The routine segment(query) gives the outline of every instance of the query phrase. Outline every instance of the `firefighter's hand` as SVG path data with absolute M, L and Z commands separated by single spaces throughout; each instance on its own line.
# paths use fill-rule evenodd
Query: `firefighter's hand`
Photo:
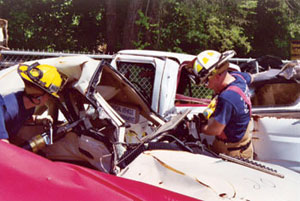
M 205 125 L 209 122 L 208 121 L 203 114 L 204 113 L 200 113 L 198 116 L 201 126 Z
M 206 118 L 204 117 L 202 113 L 198 114 L 200 115 L 194 115 L 194 119 L 193 117 L 195 124 L 196 122 L 196 128 L 198 132 L 198 133 L 202 133 L 202 129 L 204 125 L 205 126 L 208 122 Z
M 45 116 L 34 116 L 34 122 L 35 124 L 40 125 L 48 126 L 52 124 L 53 124 L 53 118 L 49 115 Z

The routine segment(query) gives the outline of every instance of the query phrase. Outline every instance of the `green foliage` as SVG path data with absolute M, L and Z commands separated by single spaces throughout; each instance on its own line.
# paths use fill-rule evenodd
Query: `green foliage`
M 39 49 L 61 51 L 86 51 L 95 50 L 98 44 L 105 40 L 101 32 L 104 29 L 102 19 L 102 14 L 104 10 L 101 4 L 97 4 L 98 1 L 94 0 L 84 0 L 86 1 L 77 0 L 2 0 L 3 4 L 0 6 L 1 17 L 9 20 L 9 27 L 10 37 L 9 46 L 12 48 Z
M 144 14 L 141 10 L 138 11 L 139 17 L 139 21 L 138 19 L 135 23 L 144 31 L 139 31 L 138 35 L 138 39 L 137 40 L 133 42 L 135 47 L 138 49 L 144 49 L 150 46 L 150 43 L 148 42 L 144 42 L 144 40 L 143 40 L 145 36 L 145 31 L 148 32 L 150 28 L 149 18 L 146 16 Z
M 138 31 L 134 44 L 137 49 L 151 49 L 196 54 L 206 49 L 213 49 L 221 51 L 235 49 L 239 57 L 255 57 L 270 54 L 289 59 L 290 40 L 300 40 L 300 0 L 168 0 L 154 1 L 144 1 L 138 13 L 139 17 L 135 25 Z M 95 51 L 99 44 L 105 43 L 107 26 L 110 21 L 106 17 L 111 11 L 105 9 L 104 5 L 108 0 L 0 0 L 0 17 L 9 20 L 9 44 L 10 48 L 40 49 L 60 51 Z M 124 34 L 125 20 L 128 13 L 127 9 L 129 4 L 137 0 L 118 0 L 116 5 L 117 21 L 115 29 L 119 35 L 116 39 L 116 49 L 126 49 L 122 44 L 122 34 Z M 159 7 L 153 7 L 155 15 L 149 15 L 152 3 L 159 2 Z
M 287 26 L 289 27 L 287 27 L 291 38 L 294 39 L 300 38 L 300 19 L 298 19 L 297 22 L 291 23 Z
M 157 39 L 156 44 L 157 49 L 163 50 L 196 54 L 205 49 L 213 49 L 221 51 L 229 49 L 235 49 L 240 57 L 251 56 L 249 57 L 261 56 L 267 54 L 272 54 L 284 58 L 289 58 L 289 45 L 291 40 L 300 39 L 300 3 L 296 0 L 214 0 L 162 0 L 162 15 L 156 27 L 157 31 L 151 31 L 153 36 Z M 139 38 L 139 44 L 154 44 L 146 38 Z M 143 27 L 149 27 L 151 19 L 147 19 L 148 25 Z M 140 31 L 144 33 L 147 29 Z M 140 46 L 141 49 L 146 46 Z
M 216 1 L 212 4 L 211 1 L 201 0 L 194 1 L 186 0 L 162 0 L 162 17 L 158 23 L 152 28 L 157 31 L 150 30 L 157 41 L 157 49 L 163 50 L 196 54 L 207 48 L 222 51 L 229 49 L 237 49 L 243 53 L 249 53 L 252 48 L 244 29 L 241 25 L 247 25 L 248 22 L 246 18 L 247 16 L 253 14 L 247 11 L 255 9 L 256 1 L 220 1 Z M 145 29 L 140 31 L 141 32 L 147 31 L 149 26 L 149 19 L 146 19 L 147 25 L 142 23 L 144 19 L 142 15 L 140 15 L 139 26 L 143 25 Z M 241 12 L 236 12 L 234 16 L 231 10 L 236 10 L 239 8 Z M 140 40 L 142 40 L 139 38 L 139 44 L 143 44 Z M 144 41 L 149 43 L 151 41 Z
M 252 54 L 253 57 L 267 54 L 271 54 L 280 57 L 284 59 L 289 59 L 290 50 L 289 46 L 291 40 L 298 39 L 299 41 L 300 34 L 299 29 L 296 27 L 299 27 L 299 9 L 294 9 L 297 7 L 290 6 L 298 4 L 298 0 L 260 0 L 257 7 L 256 11 L 257 12 L 255 21 L 257 22 L 252 25 L 256 28 L 252 33 L 253 39 L 251 42 L 254 50 L 255 50 Z
M 240 49 L 244 48 L 247 54 L 251 49 L 250 43 L 247 40 L 247 36 L 244 35 L 243 27 L 242 29 L 241 27 L 234 25 L 226 25 L 225 22 L 214 16 L 210 17 L 212 18 L 207 19 L 207 24 L 208 38 L 211 42 L 211 46 L 214 47 L 220 51 L 224 51 L 230 49 L 234 49 L 240 47 Z

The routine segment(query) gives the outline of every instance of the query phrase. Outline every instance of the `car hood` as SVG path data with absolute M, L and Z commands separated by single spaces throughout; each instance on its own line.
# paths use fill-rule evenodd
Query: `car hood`
M 210 157 L 198 154 L 194 154 L 182 151 L 155 150 L 153 151 L 146 151 L 139 156 L 126 168 L 118 176 L 132 179 L 150 184 L 187 195 L 196 198 L 206 200 L 287 200 L 294 200 L 300 196 L 299 188 L 300 182 L 300 175 L 290 170 L 278 166 L 267 164 L 268 168 L 276 169 L 278 173 L 283 174 L 283 178 L 251 168 L 231 162 L 226 161 L 219 158 Z

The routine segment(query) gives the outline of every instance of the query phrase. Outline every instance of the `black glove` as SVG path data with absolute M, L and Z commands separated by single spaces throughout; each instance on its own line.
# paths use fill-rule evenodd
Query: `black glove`
M 206 118 L 204 117 L 202 113 L 198 114 L 200 115 L 194 115 L 194 118 L 193 118 L 195 122 L 197 131 L 199 133 L 201 133 L 201 130 L 202 126 L 207 124 L 208 122 Z

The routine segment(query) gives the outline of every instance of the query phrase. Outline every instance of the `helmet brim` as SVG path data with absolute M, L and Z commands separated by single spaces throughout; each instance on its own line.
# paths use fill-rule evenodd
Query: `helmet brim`
M 43 64 L 43 65 L 38 64 L 37 62 L 29 66 L 25 64 L 20 64 L 18 68 L 18 72 L 20 76 L 23 80 L 25 82 L 27 82 L 51 95 L 52 96 L 56 98 L 59 98 L 58 92 L 62 89 L 65 84 L 67 80 L 67 77 L 61 73 L 59 73 L 55 67 Z M 52 81 L 47 83 L 44 79 L 43 81 L 42 79 L 44 75 L 44 72 L 40 69 L 41 67 L 47 69 L 48 75 L 52 75 L 53 72 L 55 76 L 56 75 L 58 75 L 58 78 L 56 79 L 56 83 Z M 50 76 L 50 80 L 51 79 L 53 78 Z

